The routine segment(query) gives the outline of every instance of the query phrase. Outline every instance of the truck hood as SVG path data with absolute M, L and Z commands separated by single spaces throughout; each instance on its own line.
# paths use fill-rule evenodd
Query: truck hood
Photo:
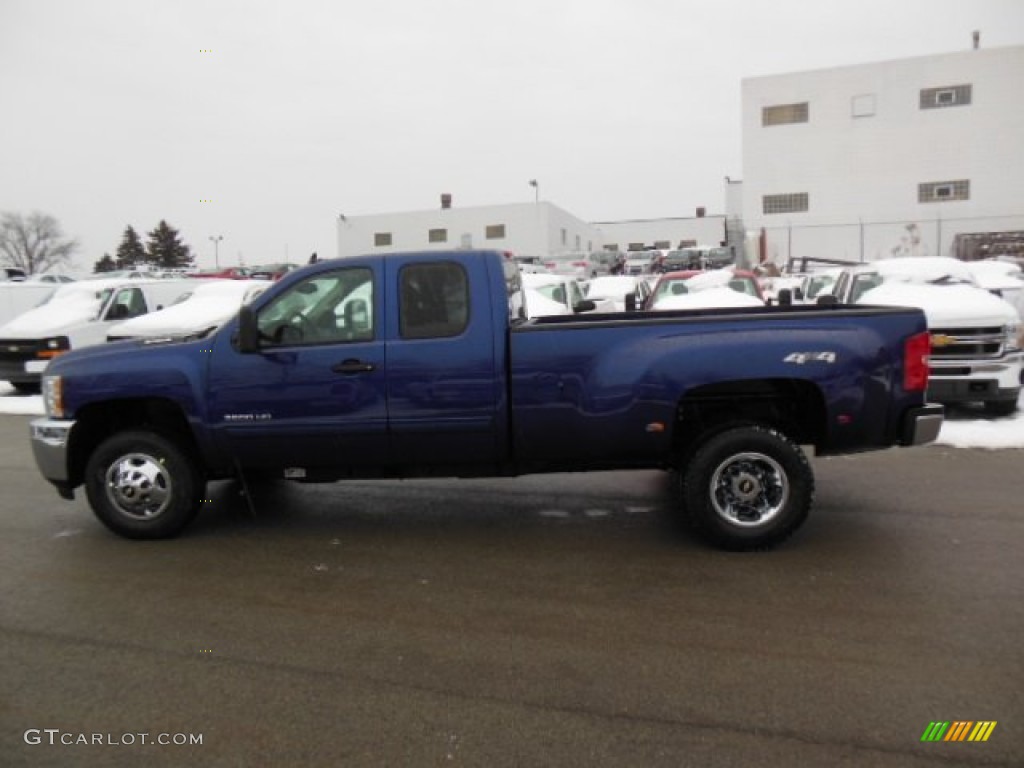
M 1018 323 L 1017 313 L 1012 305 L 983 289 L 964 284 L 942 285 L 925 285 L 906 283 L 885 283 L 864 293 L 856 303 L 892 306 L 904 306 L 917 307 L 923 310 L 930 328 L 951 328 L 973 326 L 999 326 Z
M 54 358 L 47 367 L 45 375 L 66 375 L 69 369 L 84 364 L 93 367 L 103 364 L 104 360 L 116 358 L 123 359 L 126 353 L 130 353 L 133 359 L 137 361 L 148 356 L 160 354 L 162 348 L 172 345 L 188 343 L 197 343 L 194 337 L 169 337 L 153 338 L 155 339 L 134 339 L 93 345 L 75 349 Z

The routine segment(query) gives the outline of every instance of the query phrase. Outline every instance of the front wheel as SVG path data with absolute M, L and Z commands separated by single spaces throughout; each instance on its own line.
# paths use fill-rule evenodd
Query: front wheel
M 703 538 L 720 547 L 731 550 L 748 550 L 768 548 L 784 540 L 803 524 L 809 513 L 814 491 L 813 472 L 802 450 L 785 436 L 773 429 L 756 426 L 742 426 L 718 432 L 697 448 L 688 465 L 682 468 L 682 494 L 685 511 L 690 523 Z
M 160 435 L 146 431 L 128 431 L 113 435 L 98 446 L 87 463 L 85 484 L 88 500 L 95 514 L 109 529 L 122 536 L 134 539 L 154 539 L 167 538 L 178 534 L 196 515 L 204 485 L 201 475 L 193 463 L 177 445 Z

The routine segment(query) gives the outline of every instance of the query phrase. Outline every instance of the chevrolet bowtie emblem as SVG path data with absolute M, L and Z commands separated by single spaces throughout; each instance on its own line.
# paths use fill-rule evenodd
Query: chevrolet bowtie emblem
M 955 343 L 955 338 L 945 334 L 931 334 L 931 346 L 937 348 L 945 347 Z

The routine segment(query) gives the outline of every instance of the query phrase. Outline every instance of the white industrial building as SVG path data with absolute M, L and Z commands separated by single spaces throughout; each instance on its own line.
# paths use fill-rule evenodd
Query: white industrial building
M 1020 89 L 1024 68 L 1024 45 L 989 49 L 978 48 L 940 55 L 748 79 L 742 82 L 743 127 L 743 217 L 747 232 L 755 237 L 755 257 L 781 264 L 791 257 L 816 257 L 857 261 L 902 254 L 949 255 L 971 258 L 986 255 L 986 247 L 1011 251 L 1024 245 L 1024 107 Z
M 371 253 L 458 248 L 496 248 L 522 255 L 547 256 L 561 253 L 603 250 L 640 250 L 648 248 L 675 248 L 681 245 L 721 245 L 726 239 L 726 215 L 706 215 L 702 208 L 694 212 L 694 216 L 588 223 L 551 203 L 543 201 L 497 205 L 461 207 L 454 205 L 450 195 L 444 194 L 437 209 L 338 217 L 338 255 L 342 257 Z
M 430 210 L 338 217 L 338 255 L 342 257 L 373 253 L 385 253 L 399 251 L 462 248 L 493 248 L 523 255 L 546 256 L 555 253 L 599 250 L 600 246 L 600 230 L 551 203 L 542 201 L 501 205 L 476 206 L 460 208 L 454 205 L 450 195 L 443 194 L 438 208 Z

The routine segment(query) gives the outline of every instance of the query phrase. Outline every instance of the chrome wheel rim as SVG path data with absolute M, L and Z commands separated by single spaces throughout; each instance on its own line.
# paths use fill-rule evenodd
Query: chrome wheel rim
M 128 517 L 144 520 L 153 519 L 165 511 L 171 502 L 173 486 L 170 475 L 160 461 L 149 455 L 140 453 L 131 453 L 118 458 L 108 468 L 105 477 L 105 487 L 107 496 L 112 505 L 122 514 Z
M 730 456 L 717 467 L 712 476 L 710 491 L 712 504 L 717 514 L 728 523 L 740 527 L 755 527 L 765 525 L 781 514 L 787 503 L 790 495 L 790 484 L 787 474 L 777 461 L 763 453 L 747 452 Z

